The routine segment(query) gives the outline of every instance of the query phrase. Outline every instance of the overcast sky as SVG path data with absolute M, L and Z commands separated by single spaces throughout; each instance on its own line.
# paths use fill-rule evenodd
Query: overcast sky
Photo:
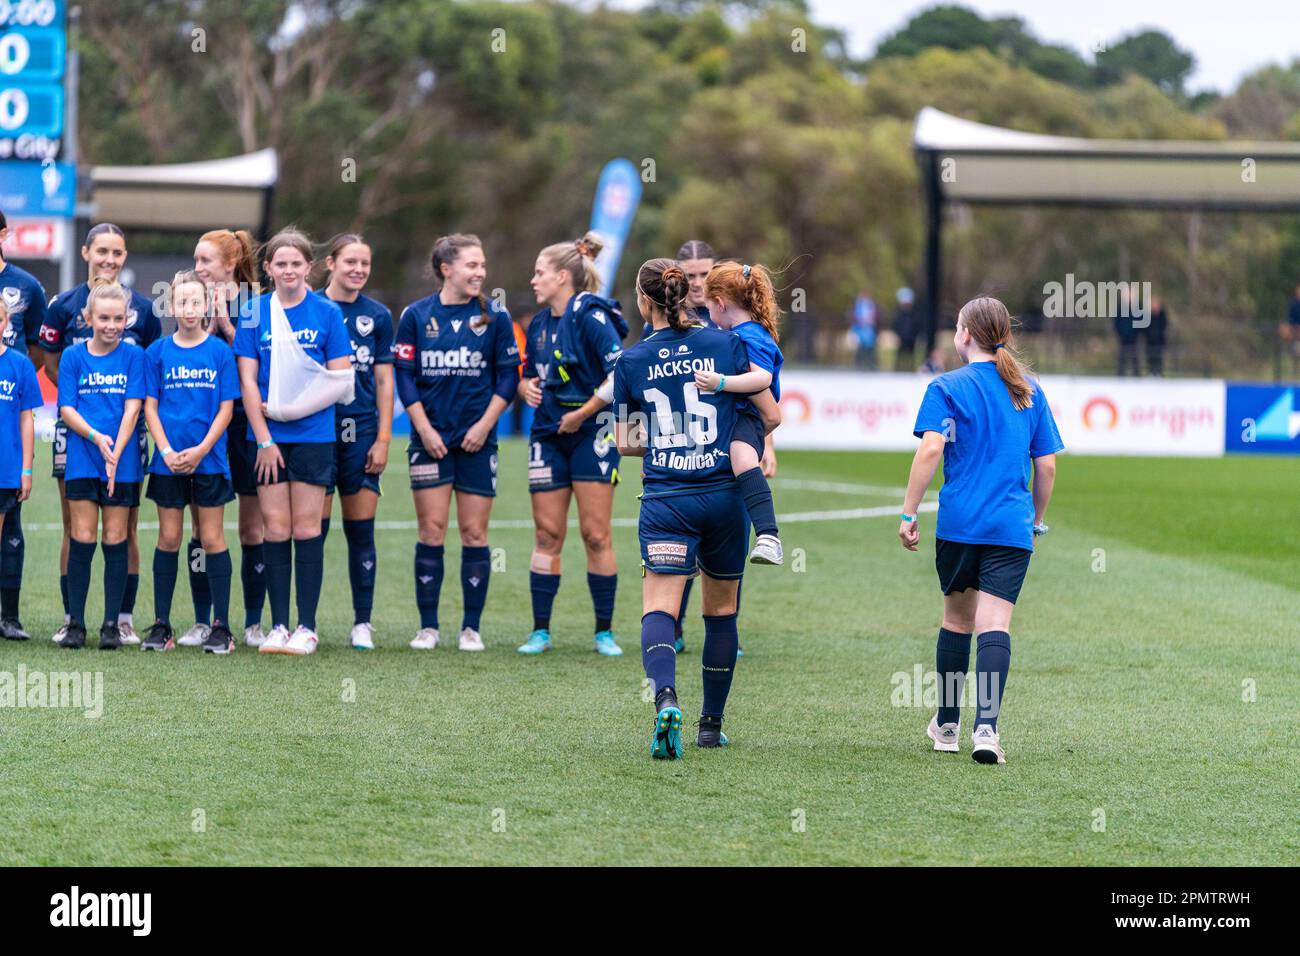
M 1194 92 L 1210 87 L 1224 93 L 1234 88 L 1241 77 L 1270 62 L 1288 64 L 1300 55 L 1300 0 L 1068 0 L 961 0 L 962 4 L 986 16 L 1020 16 L 1039 39 L 1075 47 L 1089 60 L 1099 38 L 1110 39 L 1149 27 L 1159 29 L 1172 36 L 1177 44 L 1193 53 L 1198 64 L 1187 85 Z M 854 54 L 869 55 L 884 36 L 895 31 L 916 13 L 938 4 L 916 0 L 809 0 L 816 21 L 846 30 Z

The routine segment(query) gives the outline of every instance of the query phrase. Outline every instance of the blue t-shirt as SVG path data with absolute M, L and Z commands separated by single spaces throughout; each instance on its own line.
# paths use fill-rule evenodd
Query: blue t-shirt
M 351 346 L 341 310 L 338 305 L 320 296 L 308 293 L 300 303 L 285 310 L 291 328 L 308 356 L 323 366 L 330 360 L 351 356 Z M 234 348 L 237 357 L 258 360 L 258 383 L 262 402 L 268 397 L 271 339 L 271 292 L 251 300 L 242 310 Z M 284 422 L 266 419 L 272 440 L 283 443 L 334 443 L 336 435 L 334 410 L 326 408 L 302 419 Z M 256 441 L 250 424 L 247 430 L 247 440 Z
M 770 373 L 772 377 L 770 388 L 774 400 L 780 401 L 780 370 L 783 364 L 783 355 L 778 345 L 769 332 L 759 323 L 751 320 L 735 326 L 731 331 L 743 340 L 750 363 Z M 747 366 L 742 371 L 750 371 Z
M 700 393 L 694 381 L 695 371 L 713 371 L 726 375 L 738 374 L 749 367 L 740 338 L 717 330 L 695 327 L 682 332 L 665 327 L 629 348 L 615 364 L 613 410 L 621 421 L 639 414 L 649 446 L 644 458 L 643 498 L 688 494 L 730 485 L 734 480 L 729 450 L 738 408 L 735 396 L 729 393 Z
M 85 342 L 66 348 L 60 361 L 58 400 L 60 409 L 72 406 L 92 428 L 116 441 L 125 411 L 126 400 L 145 398 L 145 350 L 122 341 L 106 356 L 91 355 Z M 107 481 L 105 462 L 98 447 L 68 428 L 65 480 L 92 478 Z M 118 448 L 117 483 L 139 482 L 143 479 L 140 456 L 134 446 Z
M 463 304 L 444 304 L 436 293 L 411 304 L 401 314 L 395 347 L 397 366 L 414 374 L 422 405 L 429 420 L 448 447 L 458 447 L 469 428 L 485 414 L 501 377 L 518 375 L 519 356 L 510 315 L 490 304 L 487 322 L 477 299 Z M 412 425 L 411 439 L 419 440 Z
M 14 348 L 7 348 L 0 356 L 0 489 L 18 489 L 21 485 L 21 472 L 23 465 L 23 453 L 20 421 L 22 413 L 42 406 L 43 402 L 35 370 L 26 354 Z
M 1030 380 L 1034 390 L 1031 407 L 1017 411 L 993 361 L 978 361 L 939 376 L 928 384 L 913 432 L 919 438 L 928 430 L 944 435 L 944 483 L 940 493 L 935 537 L 962 543 L 1002 545 L 1032 550 L 1034 509 L 1030 487 L 1032 459 L 1060 452 L 1064 448 L 1045 395 L 1037 382 Z
M 38 280 L 29 273 L 11 263 L 7 263 L 0 271 L 0 298 L 8 308 L 9 324 L 3 338 L 4 345 L 12 347 L 20 343 L 30 345 L 36 342 L 47 314 L 46 294 Z
M 348 417 L 372 419 L 378 416 L 374 367 L 378 364 L 393 364 L 394 324 L 390 310 L 379 302 L 360 293 L 354 302 L 332 300 L 323 289 L 315 293 L 338 306 L 342 312 L 351 347 L 351 363 L 356 376 L 354 400 L 350 405 L 340 404 L 335 406 L 336 417 L 342 419 Z
M 93 331 L 83 313 L 90 291 L 90 285 L 84 283 L 56 296 L 49 304 L 39 334 L 39 344 L 47 352 L 58 353 L 71 346 L 89 341 L 93 336 Z M 130 290 L 131 301 L 126 311 L 126 326 L 121 338 L 124 343 L 146 348 L 162 336 L 162 327 L 151 300 L 134 290 Z
M 530 321 L 526 342 L 527 355 L 523 376 L 540 378 L 543 397 L 532 419 L 531 438 L 536 439 L 556 434 L 561 416 L 585 404 L 610 373 L 622 350 L 621 340 L 628 330 L 617 302 L 583 291 L 570 299 L 563 314 L 556 318 L 548 306 Z M 593 415 L 584 422 L 577 434 L 583 434 L 597 429 L 597 416 Z
M 164 432 L 173 450 L 180 451 L 202 444 L 224 401 L 240 401 L 240 390 L 235 357 L 229 346 L 216 336 L 209 335 L 203 342 L 193 346 L 181 346 L 172 335 L 157 342 L 145 352 L 146 396 L 158 401 L 158 414 Z M 230 475 L 226 452 L 227 434 L 223 431 L 209 452 L 195 469 L 194 473 Z M 151 474 L 172 475 L 156 443 L 149 469 Z

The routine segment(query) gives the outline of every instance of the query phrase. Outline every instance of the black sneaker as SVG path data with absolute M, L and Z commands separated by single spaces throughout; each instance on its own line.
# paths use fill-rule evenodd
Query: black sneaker
M 174 648 L 174 634 L 172 628 L 167 624 L 161 621 L 154 622 L 141 645 L 141 651 L 155 651 L 164 652 Z
M 30 639 L 30 635 L 16 618 L 7 618 L 5 619 L 0 619 L 0 634 L 4 639 L 16 641 L 25 641 Z
M 235 641 L 232 633 L 224 623 L 214 623 L 207 638 L 202 645 L 204 653 L 225 655 L 235 651 Z
M 105 651 L 119 649 L 122 645 L 120 634 L 116 623 L 105 623 L 100 629 L 99 649 Z
M 713 748 L 727 746 L 729 742 L 728 737 L 721 731 L 722 717 L 702 716 L 698 722 L 697 747 L 704 748 Z
M 60 647 L 68 649 L 81 649 L 85 647 L 87 638 L 85 628 L 79 623 L 74 621 L 65 626 L 65 634 L 59 643 Z

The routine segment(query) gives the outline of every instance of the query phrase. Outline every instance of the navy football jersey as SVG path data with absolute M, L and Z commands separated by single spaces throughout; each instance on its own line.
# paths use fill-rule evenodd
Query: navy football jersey
M 92 328 L 83 313 L 90 291 L 89 283 L 84 283 L 56 296 L 49 304 L 46 317 L 39 334 L 39 344 L 45 351 L 57 353 L 73 345 L 89 341 L 93 336 Z M 123 342 L 146 348 L 162 336 L 162 327 L 151 300 L 137 291 L 130 290 L 131 301 L 126 312 L 126 326 L 122 338 Z
M 3 338 L 4 344 L 9 347 L 30 345 L 36 341 L 46 316 L 46 298 L 44 289 L 34 276 L 10 262 L 0 269 L 0 296 L 8 310 L 9 324 Z
M 351 363 L 356 375 L 354 401 L 350 404 L 335 405 L 336 417 L 361 417 L 369 419 L 378 416 L 374 368 L 378 364 L 393 364 L 394 327 L 390 309 L 371 298 L 359 293 L 354 302 L 332 300 L 323 288 L 316 294 L 338 305 L 343 314 L 352 350 Z
M 717 325 L 712 321 L 710 313 L 707 307 L 687 307 L 685 311 L 688 317 L 693 323 L 707 328 L 718 329 Z M 647 321 L 643 327 L 641 338 L 645 339 L 653 333 L 653 326 Z
M 534 415 L 530 436 L 538 438 L 556 434 L 561 416 L 585 404 L 609 375 L 622 350 L 621 341 L 629 330 L 617 301 L 583 291 L 571 298 L 561 316 L 555 317 L 549 307 L 535 315 L 528 328 L 524 376 L 541 379 L 542 399 Z M 580 431 L 596 429 L 596 415 L 586 419 Z
M 485 414 L 501 376 L 518 376 L 519 357 L 512 321 L 507 313 L 490 303 L 486 322 L 478 299 L 462 304 L 444 304 L 436 293 L 405 307 L 400 317 L 394 349 L 397 367 L 414 372 L 421 400 L 429 420 L 448 447 L 458 447 L 469 428 Z M 413 425 L 410 437 L 419 441 Z
M 733 393 L 701 393 L 694 382 L 695 371 L 713 371 L 729 376 L 748 370 L 748 362 L 743 342 L 736 336 L 718 330 L 694 327 L 684 331 L 663 328 L 626 350 L 615 366 L 613 410 L 620 421 L 637 421 L 646 433 L 648 449 L 644 457 L 643 498 L 694 493 L 734 481 L 729 449 L 739 405 Z

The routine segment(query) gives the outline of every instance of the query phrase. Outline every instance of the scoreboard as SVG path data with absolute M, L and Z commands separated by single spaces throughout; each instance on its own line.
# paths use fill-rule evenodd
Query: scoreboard
M 65 26 L 65 0 L 0 0 L 0 160 L 31 160 L 37 162 L 60 159 L 64 129 L 64 76 L 67 57 Z

